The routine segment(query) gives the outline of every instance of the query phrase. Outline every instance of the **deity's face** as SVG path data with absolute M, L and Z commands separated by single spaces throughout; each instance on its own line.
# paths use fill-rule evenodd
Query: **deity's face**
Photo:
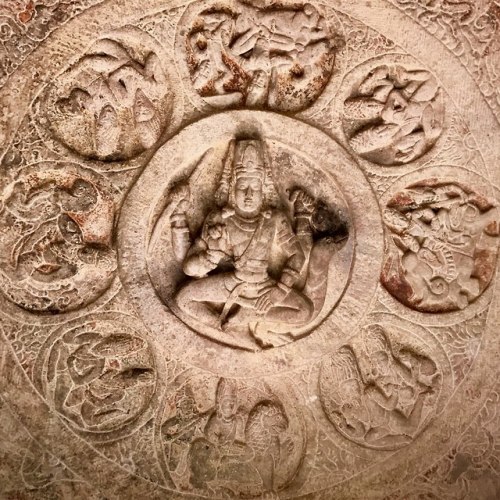
M 253 176 L 248 176 L 243 174 L 243 175 L 237 177 L 234 189 L 235 208 L 237 213 L 241 216 L 249 218 L 259 214 L 263 205 L 263 189 L 262 180 Z
M 390 357 L 388 352 L 384 350 L 380 350 L 373 353 L 371 359 L 373 366 L 372 372 L 374 376 L 381 376 L 383 377 L 388 375 L 390 371 Z
M 135 97 L 134 112 L 135 119 L 137 123 L 141 123 L 149 121 L 154 118 L 156 112 L 154 106 L 145 94 L 139 89 L 137 92 Z
M 236 402 L 233 398 L 229 397 L 225 397 L 219 401 L 218 405 L 219 415 L 226 419 L 233 417 L 236 412 Z

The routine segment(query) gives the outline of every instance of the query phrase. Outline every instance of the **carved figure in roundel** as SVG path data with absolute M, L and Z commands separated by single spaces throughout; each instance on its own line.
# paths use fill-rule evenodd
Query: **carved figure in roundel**
M 171 476 L 178 482 L 180 487 L 201 491 L 208 489 L 216 494 L 242 495 L 249 498 L 267 493 L 276 493 L 285 488 L 295 476 L 300 466 L 304 449 L 303 429 L 293 417 L 289 417 L 282 403 L 278 398 L 239 387 L 237 382 L 230 379 L 220 379 L 217 387 L 214 407 L 201 415 L 197 412 L 193 398 L 184 398 L 183 407 L 178 415 L 167 420 L 162 427 L 162 435 L 169 447 L 170 453 L 168 464 Z
M 339 210 L 312 196 L 300 188 L 290 189 L 287 204 L 280 200 L 267 156 L 264 142 L 259 139 L 238 139 L 231 141 L 226 155 L 219 187 L 215 194 L 216 208 L 207 214 L 196 238 L 192 238 L 187 216 L 190 194 L 186 184 L 175 186 L 170 195 L 170 212 L 172 248 L 186 278 L 179 286 L 173 298 L 173 308 L 182 316 L 217 331 L 221 341 L 235 342 L 239 338 L 253 341 L 255 347 L 276 347 L 290 342 L 308 333 L 303 330 L 320 312 L 325 301 L 328 283 L 327 269 L 332 256 L 347 240 L 347 224 Z
M 417 159 L 430 150 L 442 133 L 444 118 L 444 106 L 442 92 L 435 77 L 425 70 L 410 70 L 398 65 L 383 65 L 373 69 L 359 85 L 345 102 L 344 115 L 344 128 L 350 144 L 354 151 L 364 158 L 375 163 L 388 166 L 405 164 Z
M 343 346 L 323 364 L 320 379 L 320 391 L 322 404 L 328 418 L 345 437 L 370 448 L 394 449 L 410 443 L 435 414 L 442 378 L 439 368 L 427 353 L 422 352 L 411 346 L 391 341 L 386 330 L 381 325 L 371 325 L 364 330 L 361 335 L 348 345 Z
M 500 233 L 498 214 L 494 203 L 461 184 L 430 179 L 409 186 L 405 191 L 397 194 L 390 199 L 384 212 L 384 221 L 390 232 L 389 252 L 381 276 L 382 283 L 391 294 L 407 306 L 422 312 L 447 312 L 462 309 L 479 297 L 489 285 L 496 268 L 498 237 Z
M 77 325 L 62 332 L 48 348 L 48 351 L 42 351 L 36 370 L 37 382 L 46 398 L 77 430 L 92 432 L 109 432 L 118 430 L 136 419 L 148 409 L 156 384 L 156 368 L 151 348 L 133 329 L 117 321 L 100 319 Z
M 171 116 L 171 94 L 166 73 L 156 52 L 155 43 L 144 33 L 136 29 L 129 28 L 96 42 L 93 47 L 51 85 L 44 104 L 45 120 L 55 138 L 72 150 L 86 157 L 101 160 L 126 160 L 136 156 L 153 146 L 159 139 Z
M 214 107 L 241 106 L 257 107 L 292 112 L 299 111 L 314 103 L 329 81 L 333 68 L 335 56 L 334 36 L 322 15 L 310 3 L 298 2 L 291 4 L 271 2 L 260 2 L 251 0 L 231 3 L 217 2 L 198 12 L 185 35 L 185 46 L 187 62 L 191 81 L 198 94 Z
M 59 483 L 70 482 L 74 477 L 73 473 L 57 458 L 53 456 L 36 441 L 32 439 L 25 451 L 22 462 L 21 471 L 23 482 L 30 488 L 34 490 Z
M 38 312 L 64 312 L 84 306 L 99 297 L 112 281 L 116 267 L 116 254 L 112 246 L 112 236 L 115 210 L 112 198 L 102 188 L 104 180 L 89 171 L 69 165 L 58 167 L 51 164 L 40 164 L 22 171 L 18 178 L 5 187 L 0 198 L 0 288 L 9 300 L 26 309 Z

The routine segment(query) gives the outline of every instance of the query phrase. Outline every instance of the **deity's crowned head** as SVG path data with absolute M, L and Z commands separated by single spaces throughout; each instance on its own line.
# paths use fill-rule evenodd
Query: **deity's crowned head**
M 273 200 L 277 195 L 266 160 L 264 144 L 261 140 L 249 139 L 239 139 L 232 142 L 229 149 L 230 158 L 227 158 L 218 193 L 218 200 L 221 205 L 230 204 L 240 216 L 248 218 L 257 216 L 264 209 L 273 204 Z
M 241 141 L 236 144 L 234 162 L 234 180 L 233 185 L 234 207 L 238 214 L 245 217 L 252 217 L 258 215 L 262 208 L 264 199 L 263 192 L 265 177 L 265 165 L 262 152 L 260 145 L 257 141 Z
M 237 407 L 237 390 L 233 382 L 229 379 L 221 378 L 219 381 L 216 392 L 216 407 L 219 417 L 227 419 L 231 418 L 236 413 Z

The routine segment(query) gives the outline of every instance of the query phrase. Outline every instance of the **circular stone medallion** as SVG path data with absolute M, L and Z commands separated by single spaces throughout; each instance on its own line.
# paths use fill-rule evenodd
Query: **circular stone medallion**
M 499 498 L 500 418 L 498 257 L 500 241 L 499 70 L 498 0 L 372 0 L 368 1 L 284 0 L 0 0 L 0 498 L 149 499 L 362 499 Z
M 367 273 L 360 274 L 354 263 L 370 262 L 365 269 L 378 273 L 381 233 L 379 213 L 370 189 L 356 164 L 335 141 L 303 123 L 271 113 L 253 112 L 230 112 L 202 120 L 188 127 L 157 152 L 128 197 L 120 223 L 120 266 L 123 280 L 144 320 L 160 342 L 170 349 L 181 350 L 194 364 L 207 366 L 207 348 L 236 356 L 252 373 L 275 369 L 280 349 L 294 350 L 299 343 L 313 356 L 320 356 L 323 341 L 335 342 L 340 333 L 335 324 L 349 305 L 372 299 L 376 279 L 366 286 Z M 248 363 L 256 351 L 264 351 L 269 364 Z M 208 359 L 213 368 L 222 369 L 218 356 Z M 233 363 L 224 363 L 224 371 L 240 371 Z M 354 326 L 361 314 L 360 310 L 350 320 Z

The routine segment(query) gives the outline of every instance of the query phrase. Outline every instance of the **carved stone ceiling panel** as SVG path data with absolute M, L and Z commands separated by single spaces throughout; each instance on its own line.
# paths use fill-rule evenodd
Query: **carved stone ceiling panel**
M 500 499 L 500 292 L 497 274 L 500 236 L 500 63 L 500 4 L 495 0 L 148 0 L 6 0 L 0 4 L 0 498 L 11 499 L 387 499 Z

